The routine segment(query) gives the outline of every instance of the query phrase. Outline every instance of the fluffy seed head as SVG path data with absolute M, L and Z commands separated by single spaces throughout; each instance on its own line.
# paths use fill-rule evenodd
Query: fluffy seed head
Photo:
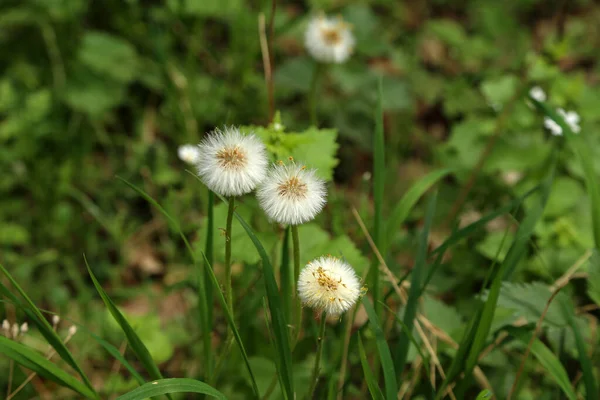
M 349 25 L 341 17 L 335 18 L 328 18 L 322 15 L 311 19 L 305 33 L 305 45 L 311 56 L 320 62 L 327 63 L 342 63 L 346 61 L 352 53 L 354 48 L 355 40 Z
M 545 92 L 541 87 L 537 86 L 535 86 L 530 89 L 529 93 L 531 97 L 540 102 L 544 102 L 545 101 L 547 97 Z
M 199 154 L 196 162 L 198 173 L 203 183 L 211 190 L 223 196 L 239 196 L 251 192 L 264 178 L 268 162 L 265 147 L 261 140 L 252 134 L 244 135 L 236 128 L 230 127 L 222 131 L 216 130 L 208 135 L 198 146 Z
M 198 159 L 199 155 L 199 151 L 198 147 L 190 144 L 179 146 L 178 151 L 178 157 L 186 163 L 191 165 L 195 165 Z
M 300 273 L 298 284 L 298 292 L 303 304 L 319 311 L 323 311 L 330 315 L 339 315 L 346 311 L 354 305 L 360 296 L 362 291 L 360 282 L 355 272 L 352 267 L 343 261 L 337 258 L 329 256 L 323 256 L 308 263 Z
M 309 170 L 304 167 L 293 162 L 286 164 L 279 162 L 268 171 L 267 177 L 257 191 L 257 197 L 261 207 L 270 219 L 281 224 L 296 225 L 312 220 L 323 208 L 326 202 L 326 193 L 325 182 L 316 176 L 315 170 Z

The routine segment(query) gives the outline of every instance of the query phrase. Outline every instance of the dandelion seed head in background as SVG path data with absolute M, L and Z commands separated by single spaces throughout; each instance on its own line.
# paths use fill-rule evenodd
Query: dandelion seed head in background
M 197 146 L 190 144 L 179 146 L 178 151 L 178 157 L 184 162 L 191 165 L 195 165 L 197 163 L 199 155 L 199 149 Z
M 323 15 L 319 15 L 311 19 L 305 33 L 305 46 L 310 55 L 316 60 L 323 63 L 343 63 L 349 58 L 354 49 L 355 41 L 350 25 L 344 21 L 341 17 L 333 18 L 329 18 Z
M 301 164 L 297 164 L 292 160 L 289 164 L 277 163 L 268 171 L 267 176 L 257 191 L 257 196 L 261 207 L 265 212 L 270 220 L 287 225 L 298 225 L 312 220 L 323 208 L 326 203 L 326 191 L 325 182 L 316 176 L 316 171 L 307 168 Z
M 340 259 L 330 256 L 323 256 L 312 261 L 307 264 L 300 274 L 297 286 L 299 295 L 304 305 L 325 312 L 329 315 L 336 316 L 341 314 L 348 310 L 356 303 L 362 292 L 361 284 L 353 268 L 348 264 Z
M 268 162 L 265 146 L 259 138 L 252 134 L 244 135 L 237 128 L 229 127 L 223 130 L 216 130 L 208 135 L 198 146 L 199 154 L 196 163 L 198 174 L 205 185 L 211 190 L 223 196 L 239 196 L 253 191 L 260 182 L 264 179 Z
M 538 86 L 535 86 L 530 89 L 529 94 L 532 98 L 540 102 L 542 102 L 546 101 L 547 97 L 545 92 L 542 88 Z

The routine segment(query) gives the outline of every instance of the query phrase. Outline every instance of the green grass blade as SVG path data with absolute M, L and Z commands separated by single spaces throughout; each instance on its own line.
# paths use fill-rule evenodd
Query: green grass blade
M 197 380 L 186 378 L 173 378 L 169 379 L 162 379 L 147 383 L 135 389 L 128 393 L 118 397 L 117 400 L 143 400 L 148 398 L 166 394 L 179 393 L 194 393 L 203 394 L 222 400 L 227 400 L 226 396 L 217 390 L 205 383 Z
M 377 400 L 385 400 L 382 393 L 374 376 L 370 366 L 367 359 L 366 354 L 362 340 L 361 335 L 359 331 L 358 337 L 358 341 L 359 355 L 364 374 L 364 377 L 368 387 L 372 399 Z
M 405 193 L 400 201 L 391 212 L 389 217 L 387 218 L 385 239 L 386 247 L 391 241 L 396 232 L 400 229 L 401 225 L 404 223 L 410 212 L 421 197 L 436 183 L 441 179 L 449 174 L 453 169 L 441 169 L 430 173 L 420 179 Z
M 429 232 L 432 224 L 437 198 L 437 193 L 433 193 L 428 202 L 425 220 L 424 227 L 418 240 L 417 249 L 417 253 L 414 267 L 411 273 L 411 285 L 409 290 L 408 297 L 404 312 L 403 323 L 407 331 L 412 331 L 414 324 L 414 320 L 416 316 L 419 299 L 422 292 L 422 283 L 426 265 Z M 396 353 L 394 359 L 394 363 L 396 370 L 400 372 L 403 370 L 410 345 L 409 337 L 405 334 L 402 334 L 398 342 Z
M 367 296 L 365 296 L 361 299 L 367 313 L 372 329 L 375 335 L 376 344 L 378 351 L 379 357 L 383 371 L 385 387 L 385 399 L 394 399 L 397 397 L 398 387 L 396 377 L 396 373 L 390 350 L 376 312 Z
M 573 307 L 567 301 L 559 301 L 563 313 L 574 335 L 578 353 L 578 356 L 582 371 L 586 394 L 586 399 L 591 400 L 600 399 L 600 395 L 598 389 L 597 382 L 594 375 L 594 371 L 592 363 L 586 352 L 586 345 L 575 319 Z
M 71 353 L 49 323 L 44 317 L 41 312 L 7 270 L 0 263 L 0 271 L 6 276 L 13 286 L 19 293 L 25 301 L 23 308 L 28 311 L 28 315 L 36 325 L 44 337 L 61 358 L 79 374 L 87 387 L 94 393 L 96 393 L 89 379 L 82 369 L 75 360 Z M 11 293 L 9 297 L 18 303 L 20 303 L 16 297 Z M 8 289 L 4 287 L 2 291 L 9 293 Z
M 293 271 L 291 270 L 289 246 L 290 227 L 288 226 L 285 230 L 282 243 L 281 256 L 281 262 L 279 270 L 280 271 L 281 295 L 283 305 L 286 315 L 293 315 L 292 306 L 292 299 L 294 298 L 293 287 L 294 287 L 293 280 Z
M 202 332 L 205 359 L 204 364 L 206 375 L 211 378 L 212 372 L 212 348 L 211 344 L 212 318 L 212 291 L 204 290 L 200 288 L 207 288 L 205 279 L 207 273 L 206 268 L 198 274 L 198 300 L 200 327 Z M 179 235 L 185 245 L 192 262 L 196 265 L 197 262 L 195 254 L 189 242 L 180 227 L 179 223 L 155 200 L 144 191 L 128 181 L 118 176 L 117 178 L 134 190 L 153 206 L 160 211 L 169 222 L 171 226 Z M 210 250 L 209 264 L 212 264 L 213 247 L 212 238 L 213 221 L 212 212 L 213 206 L 211 201 L 214 197 L 213 193 L 209 191 L 208 228 L 206 246 L 206 251 Z
M 245 230 L 259 254 L 262 260 L 263 272 L 265 285 L 269 308 L 271 314 L 274 337 L 278 355 L 280 359 L 278 363 L 279 371 L 283 385 L 282 390 L 289 400 L 294 398 L 292 361 L 289 340 L 288 327 L 284 312 L 283 305 L 275 277 L 274 270 L 267 254 L 261 243 L 254 233 L 252 229 L 240 215 L 236 211 L 235 216 Z
M 470 379 L 472 371 L 476 364 L 480 353 L 483 348 L 491 326 L 498 298 L 503 280 L 507 278 L 513 273 L 522 257 L 526 254 L 527 245 L 533 233 L 536 224 L 541 217 L 549 196 L 554 176 L 554 170 L 556 163 L 556 154 L 553 154 L 553 162 L 549 173 L 543 185 L 540 198 L 538 202 L 528 213 L 519 227 L 509 250 L 497 273 L 493 276 L 490 290 L 486 301 L 483 306 L 480 320 L 476 330 L 466 362 L 465 371 L 465 382 Z
M 144 367 L 152 379 L 163 379 L 159 369 L 148 350 L 126 319 L 106 293 L 97 280 L 84 255 L 84 260 L 90 276 L 96 289 L 100 295 L 105 305 L 110 313 L 116 321 L 125 335 L 131 349 Z
M 532 97 L 530 97 L 531 102 L 535 104 L 540 111 L 560 125 L 568 143 L 572 146 L 580 161 L 584 172 L 585 180 L 591 203 L 591 210 L 595 247 L 600 249 L 600 180 L 596 174 L 594 167 L 594 160 L 592 152 L 592 147 L 588 142 L 587 136 L 582 131 L 578 134 L 574 134 L 571 129 L 562 116 L 548 106 L 546 103 L 538 101 Z
M 208 189 L 207 224 L 207 234 L 205 244 L 205 250 L 204 252 L 210 265 L 214 265 L 214 234 L 213 236 L 214 228 L 214 193 Z M 207 285 L 206 283 L 209 279 L 209 272 L 205 270 L 202 272 L 204 276 L 206 305 L 207 311 L 206 320 L 207 326 L 203 331 L 203 335 L 211 336 L 210 333 L 213 327 L 213 300 L 214 298 L 212 285 Z M 207 365 L 212 371 L 212 362 L 209 358 L 207 361 Z M 207 264 L 203 268 L 208 269 Z
M 47 379 L 51 380 L 61 385 L 69 388 L 87 398 L 95 399 L 98 398 L 95 392 L 84 384 L 58 367 L 43 356 L 37 352 L 24 345 L 0 335 L 0 354 L 3 354 L 17 363 Z
M 105 340 L 98 336 L 84 329 L 83 331 L 87 333 L 95 340 L 112 356 L 123 365 L 140 385 L 144 384 L 145 380 L 134 368 L 121 354 L 117 348 Z
M 205 262 L 207 266 L 206 271 L 208 272 L 210 283 L 211 281 L 217 299 L 221 305 L 230 328 L 231 328 L 235 340 L 238 346 L 251 380 L 252 385 L 256 398 L 260 398 L 259 390 L 256 381 L 255 376 L 250 365 L 247 353 L 231 312 L 227 305 L 227 302 L 221 290 L 219 283 L 209 262 L 205 254 L 202 253 Z
M 385 146 L 384 133 L 383 110 L 382 78 L 380 78 L 378 84 L 378 104 L 375 117 L 375 129 L 373 149 L 373 187 L 374 217 L 373 240 L 376 246 L 385 258 L 386 251 L 384 247 L 384 229 L 383 214 L 384 194 L 385 172 Z M 378 263 L 377 259 L 373 257 L 368 279 L 370 288 L 374 301 L 374 306 L 378 315 L 381 315 L 381 303 L 382 295 L 380 287 L 380 283 Z
M 531 349 L 531 352 L 558 385 L 569 400 L 577 400 L 577 396 L 571 385 L 568 374 L 557 357 L 553 354 L 551 350 L 538 339 L 533 342 Z M 507 331 L 522 343 L 527 346 L 531 339 L 531 334 L 518 329 L 511 328 Z
M 479 393 L 475 400 L 489 400 L 493 398 L 493 393 L 490 391 L 486 389 Z

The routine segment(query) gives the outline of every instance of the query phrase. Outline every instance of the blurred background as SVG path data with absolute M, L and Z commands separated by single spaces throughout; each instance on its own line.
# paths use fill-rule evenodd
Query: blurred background
M 271 2 L 264 0 L 1 0 L 0 11 L 0 260 L 41 308 L 52 310 L 120 343 L 121 338 L 87 278 L 82 253 L 111 295 L 143 329 L 146 343 L 169 376 L 193 375 L 198 329 L 190 316 L 195 300 L 188 281 L 194 279 L 186 254 L 164 218 L 136 193 L 114 177 L 120 176 L 143 188 L 179 220 L 188 236 L 202 248 L 207 190 L 184 169 L 193 170 L 176 157 L 179 145 L 199 142 L 204 133 L 226 124 L 261 126 L 269 123 L 269 106 L 259 39 L 259 13 L 270 22 Z M 387 168 L 385 211 L 390 210 L 411 184 L 430 171 L 444 167 L 453 169 L 441 184 L 431 246 L 437 246 L 449 233 L 454 216 L 464 223 L 472 222 L 535 186 L 544 175 L 551 144 L 541 116 L 528 105 L 523 96 L 535 85 L 546 91 L 549 105 L 576 111 L 581 117 L 581 128 L 593 141 L 597 169 L 600 173 L 600 5 L 590 0 L 556 1 L 437 0 L 387 1 L 314 0 L 277 3 L 271 40 L 275 108 L 287 132 L 302 132 L 310 127 L 307 100 L 315 64 L 304 49 L 303 36 L 309 18 L 320 11 L 340 15 L 352 25 L 357 45 L 349 62 L 328 67 L 319 85 L 318 127 L 331 129 L 335 138 L 326 151 L 335 152 L 328 209 L 306 233 L 304 260 L 334 241 L 359 270 L 368 263 L 371 251 L 349 211 L 354 205 L 369 225 L 372 213 L 371 191 L 372 149 L 378 78 L 382 76 Z M 568 149 L 564 149 L 544 220 L 538 225 L 530 256 L 519 271 L 521 281 L 554 282 L 592 245 L 589 209 L 581 168 Z M 507 245 L 516 226 L 510 216 L 494 219 L 480 235 L 453 250 L 432 282 L 434 288 L 424 305 L 435 322 L 457 338 L 489 264 L 506 253 L 497 249 L 508 231 Z M 421 223 L 424 208 L 420 204 L 390 243 L 390 264 L 400 276 L 413 263 L 415 230 Z M 82 337 L 73 353 L 98 373 L 93 377 L 120 391 L 136 385 L 127 375 L 111 374 L 112 360 Z M 498 388 L 515 377 L 502 371 L 511 360 L 500 350 L 483 363 L 493 370 L 488 377 Z M 254 200 L 246 199 L 248 218 L 256 218 L 255 225 L 274 232 L 263 241 L 274 244 L 280 234 L 257 214 Z M 238 250 L 237 260 L 252 264 L 259 259 L 250 245 Z M 238 270 L 239 296 L 252 289 L 252 276 Z M 0 314 L 19 321 L 21 315 L 2 303 Z M 586 296 L 570 290 L 576 304 L 586 304 Z M 225 209 L 217 206 L 216 219 L 224 221 Z M 242 329 L 251 331 L 254 321 L 242 321 Z M 262 309 L 260 297 L 246 307 Z M 259 352 L 261 343 L 250 344 L 251 353 Z M 34 389 L 25 389 L 23 399 L 35 395 Z M 242 376 L 230 386 L 247 385 Z

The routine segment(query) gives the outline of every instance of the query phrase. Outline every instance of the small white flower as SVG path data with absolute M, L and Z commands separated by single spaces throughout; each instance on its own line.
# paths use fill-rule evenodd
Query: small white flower
M 60 316 L 58 315 L 53 315 L 52 318 L 52 322 L 53 326 L 55 326 L 59 324 L 60 320 Z
M 178 157 L 186 163 L 191 165 L 195 165 L 198 159 L 199 155 L 199 151 L 198 147 L 190 144 L 179 146 L 178 151 Z
M 11 326 L 8 320 L 6 319 L 5 318 L 2 322 L 2 328 L 6 336 L 8 337 L 10 333 L 10 328 Z
M 544 102 L 547 98 L 546 94 L 542 88 L 538 86 L 537 86 L 530 88 L 529 94 L 531 97 L 540 102 Z
M 573 133 L 580 133 L 580 125 L 579 127 L 580 118 L 578 114 L 574 111 L 566 111 L 560 107 L 557 112 L 565 121 L 569 126 Z M 553 135 L 558 136 L 562 136 L 563 132 L 561 126 L 549 117 L 544 117 L 544 125 Z
M 26 322 L 24 322 L 21 326 L 20 328 L 21 334 L 24 334 L 28 332 L 28 323 Z
M 260 205 L 270 219 L 281 224 L 296 225 L 312 220 L 323 208 L 326 203 L 326 191 L 325 182 L 316 176 L 316 170 L 307 170 L 305 166 L 298 165 L 293 162 L 287 165 L 280 161 L 268 171 L 267 177 L 257 191 L 257 196 Z
M 355 40 L 348 23 L 344 22 L 342 18 L 328 18 L 323 15 L 312 18 L 308 25 L 305 35 L 305 45 L 311 56 L 320 62 L 327 63 L 342 63 L 346 61 L 352 53 L 354 48 Z
M 346 311 L 353 306 L 361 295 L 361 284 L 353 268 L 342 260 L 329 256 L 325 256 L 316 259 L 308 263 L 304 269 L 300 272 L 298 283 L 298 293 L 303 304 L 319 311 L 323 311 L 330 315 L 339 315 Z
M 73 325 L 69 327 L 68 332 L 68 336 L 72 336 L 71 337 L 75 335 L 77 331 L 77 327 L 74 325 Z
M 12 338 L 17 338 L 19 334 L 19 327 L 16 323 L 12 325 Z
M 200 153 L 197 160 L 197 169 L 202 182 L 212 191 L 223 196 L 239 196 L 251 192 L 264 179 L 266 168 L 268 163 L 265 146 L 259 138 L 252 134 L 244 135 L 236 128 L 225 128 L 224 132 L 217 129 L 206 137 L 198 146 Z

